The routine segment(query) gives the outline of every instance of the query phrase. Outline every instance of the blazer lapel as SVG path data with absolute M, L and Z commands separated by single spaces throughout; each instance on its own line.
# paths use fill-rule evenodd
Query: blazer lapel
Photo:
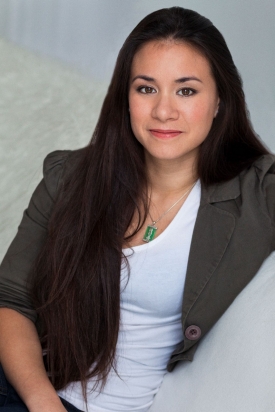
M 233 214 L 225 210 L 218 207 L 218 202 L 225 201 L 237 197 L 240 192 L 238 177 L 229 182 L 207 188 L 202 186 L 202 191 L 201 202 L 194 229 L 191 245 L 188 264 L 184 291 L 182 313 L 182 321 L 184 326 L 188 314 L 192 306 L 199 296 L 220 262 L 225 252 L 235 227 L 235 218 Z

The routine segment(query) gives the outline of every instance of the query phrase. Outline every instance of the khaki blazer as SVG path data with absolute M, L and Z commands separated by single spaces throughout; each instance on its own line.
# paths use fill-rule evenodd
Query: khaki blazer
M 258 159 L 252 166 L 230 181 L 206 187 L 202 185 L 201 201 L 194 229 L 189 258 L 182 307 L 182 323 L 185 339 L 173 353 L 167 366 L 170 372 L 179 360 L 192 360 L 198 343 L 226 310 L 235 298 L 254 276 L 264 260 L 275 248 L 275 156 L 265 155 Z M 14 309 L 36 322 L 37 318 L 30 301 L 28 293 L 28 276 L 35 260 L 44 243 L 47 233 L 47 226 L 59 188 L 81 151 L 59 151 L 49 154 L 44 161 L 44 178 L 37 187 L 24 214 L 16 236 L 9 249 L 0 267 L 0 306 Z

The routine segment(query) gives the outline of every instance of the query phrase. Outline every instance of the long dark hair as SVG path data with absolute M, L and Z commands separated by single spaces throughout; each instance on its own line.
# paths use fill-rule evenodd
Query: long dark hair
M 148 208 L 146 191 L 147 183 L 144 164 L 144 151 L 131 130 L 128 108 L 128 92 L 131 67 L 134 55 L 145 43 L 153 40 L 174 39 L 189 43 L 203 53 L 210 63 L 220 98 L 219 112 L 206 139 L 201 146 L 198 162 L 198 173 L 202 183 L 206 185 L 231 179 L 260 156 L 267 152 L 252 129 L 247 112 L 241 80 L 223 37 L 210 21 L 194 11 L 174 7 L 157 11 L 144 18 L 127 38 L 119 54 L 113 75 L 91 143 L 76 155 L 69 156 L 70 170 L 66 175 L 65 183 L 61 186 L 49 224 L 47 241 L 37 263 L 32 293 L 34 304 L 42 324 L 41 340 L 47 351 L 47 364 L 53 384 L 57 390 L 74 381 L 81 381 L 84 395 L 88 378 L 94 378 L 98 384 L 105 384 L 110 369 L 115 366 L 115 353 L 120 321 L 120 272 L 123 259 L 122 247 L 126 240 L 125 234 L 133 218 L 134 213 L 138 213 L 139 221 L 128 239 L 138 231 L 144 222 Z

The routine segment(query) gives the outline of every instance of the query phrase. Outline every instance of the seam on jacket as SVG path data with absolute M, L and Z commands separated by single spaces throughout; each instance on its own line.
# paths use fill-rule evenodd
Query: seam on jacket
M 56 194 L 57 196 L 60 189 L 61 183 L 63 180 L 64 182 L 64 177 L 65 169 L 69 156 L 70 158 L 71 151 L 68 151 L 65 157 L 64 156 L 64 161 L 62 165 L 62 170 L 59 176 L 58 181 L 56 187 Z
M 257 192 L 255 197 L 256 197 L 259 207 L 262 212 L 268 219 L 270 223 L 274 230 L 275 228 L 275 221 L 274 223 L 269 213 L 266 202 L 265 203 L 265 210 L 264 210 L 262 205 L 260 201 L 259 200 Z M 255 172 L 257 176 L 259 182 L 260 184 L 261 180 L 257 169 L 256 168 Z M 264 193 L 264 197 L 266 201 L 266 196 Z M 263 179 L 262 182 L 263 184 Z

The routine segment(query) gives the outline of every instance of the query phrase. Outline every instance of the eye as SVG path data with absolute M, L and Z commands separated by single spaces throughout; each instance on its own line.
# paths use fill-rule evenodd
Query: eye
M 185 97 L 188 97 L 196 93 L 196 91 L 194 89 L 190 88 L 186 88 L 188 87 L 180 89 L 177 93 L 178 94 Z
M 147 94 L 151 94 L 156 92 L 157 91 L 153 88 L 149 86 L 141 86 L 137 89 L 140 93 Z

